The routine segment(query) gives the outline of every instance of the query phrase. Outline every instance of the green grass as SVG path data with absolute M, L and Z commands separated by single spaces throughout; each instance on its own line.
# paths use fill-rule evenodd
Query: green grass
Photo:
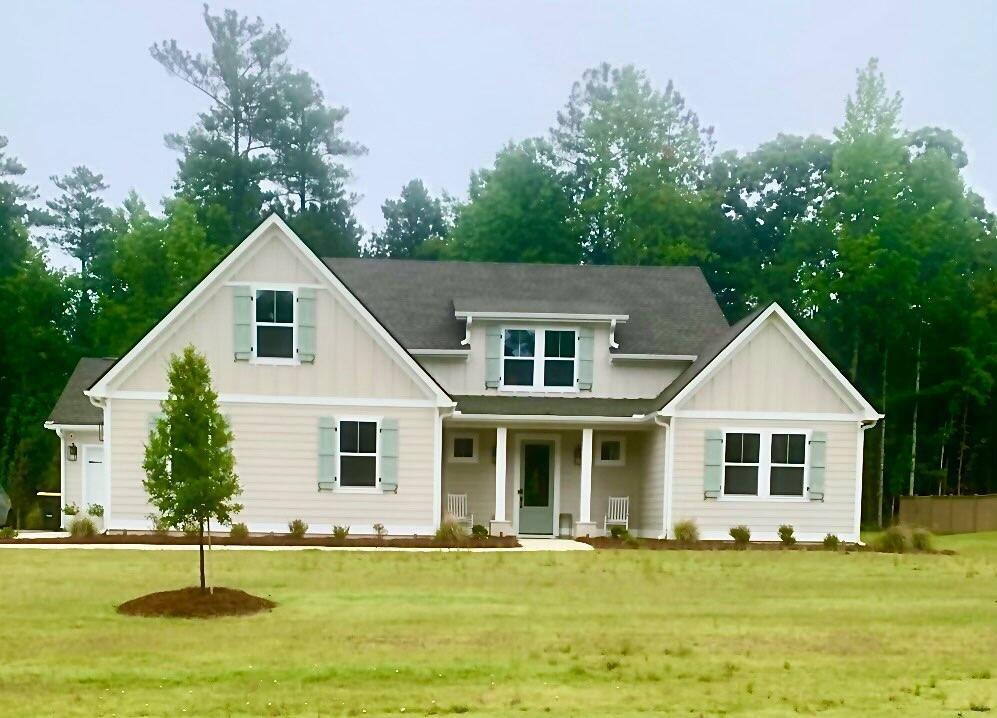
M 271 614 L 205 621 L 129 618 L 115 613 L 115 604 L 147 592 L 192 584 L 197 554 L 182 552 L 0 550 L 0 700 L 3 716 L 311 716 L 427 714 L 597 716 L 954 716 L 997 705 L 997 534 L 938 538 L 938 547 L 961 551 L 955 556 L 804 552 L 600 552 L 553 554 L 421 554 L 215 552 L 208 569 L 216 582 L 270 597 L 281 605 Z

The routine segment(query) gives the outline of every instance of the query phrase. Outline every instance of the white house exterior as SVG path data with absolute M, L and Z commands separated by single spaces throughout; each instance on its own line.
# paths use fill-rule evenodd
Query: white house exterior
M 800 540 L 819 540 L 828 533 L 858 541 L 864 430 L 881 418 L 778 305 L 760 308 L 733 327 L 728 326 L 700 271 L 694 268 L 596 267 L 375 260 L 320 260 L 274 215 L 240 244 L 147 335 L 119 360 L 82 359 L 47 423 L 62 439 L 62 491 L 65 503 L 101 503 L 107 530 L 142 530 L 152 527 L 141 465 L 149 427 L 165 394 L 168 357 L 190 343 L 207 357 L 223 411 L 232 424 L 244 522 L 255 532 L 285 531 L 289 520 L 303 518 L 317 534 L 348 524 L 354 534 L 371 533 L 376 522 L 398 535 L 430 534 L 454 499 L 495 535 L 599 535 L 605 531 L 610 498 L 625 498 L 630 532 L 647 537 L 668 537 L 679 520 L 695 520 L 704 538 L 727 538 L 731 525 L 746 524 L 755 538 L 774 540 L 779 524 L 792 523 Z

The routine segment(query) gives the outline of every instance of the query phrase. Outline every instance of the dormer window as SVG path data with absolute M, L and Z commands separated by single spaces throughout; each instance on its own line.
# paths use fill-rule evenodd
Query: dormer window
M 293 290 L 273 289 L 257 289 L 255 293 L 255 353 L 257 358 L 266 359 L 293 360 L 295 344 L 295 299 Z
M 501 387 L 510 389 L 566 391 L 575 389 L 577 378 L 577 330 L 571 329 L 522 328 L 506 328 L 503 334 L 503 358 Z

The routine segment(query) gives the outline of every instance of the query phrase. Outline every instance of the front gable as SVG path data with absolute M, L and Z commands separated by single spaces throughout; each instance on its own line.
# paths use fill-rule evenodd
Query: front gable
M 115 392 L 134 393 L 165 392 L 166 368 L 169 356 L 191 343 L 208 358 L 216 390 L 224 396 L 317 397 L 449 403 L 447 395 L 324 265 L 313 255 L 277 216 L 268 219 L 224 260 L 110 371 L 89 392 L 98 398 Z M 252 292 L 269 288 L 314 293 L 315 361 L 271 364 L 254 359 L 237 360 L 234 351 L 235 291 Z

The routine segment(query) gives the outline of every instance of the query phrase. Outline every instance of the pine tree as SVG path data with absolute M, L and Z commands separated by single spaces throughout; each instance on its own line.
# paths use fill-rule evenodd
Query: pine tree
M 171 355 L 168 370 L 169 392 L 162 404 L 163 412 L 150 432 L 143 465 L 147 477 L 143 482 L 151 503 L 158 509 L 165 524 L 173 528 L 197 527 L 199 536 L 200 586 L 205 589 L 204 528 L 212 518 L 221 523 L 229 523 L 233 515 L 243 508 L 233 500 L 241 493 L 231 443 L 234 437 L 228 421 L 219 410 L 217 393 L 213 390 L 207 360 L 189 344 L 180 355 Z

